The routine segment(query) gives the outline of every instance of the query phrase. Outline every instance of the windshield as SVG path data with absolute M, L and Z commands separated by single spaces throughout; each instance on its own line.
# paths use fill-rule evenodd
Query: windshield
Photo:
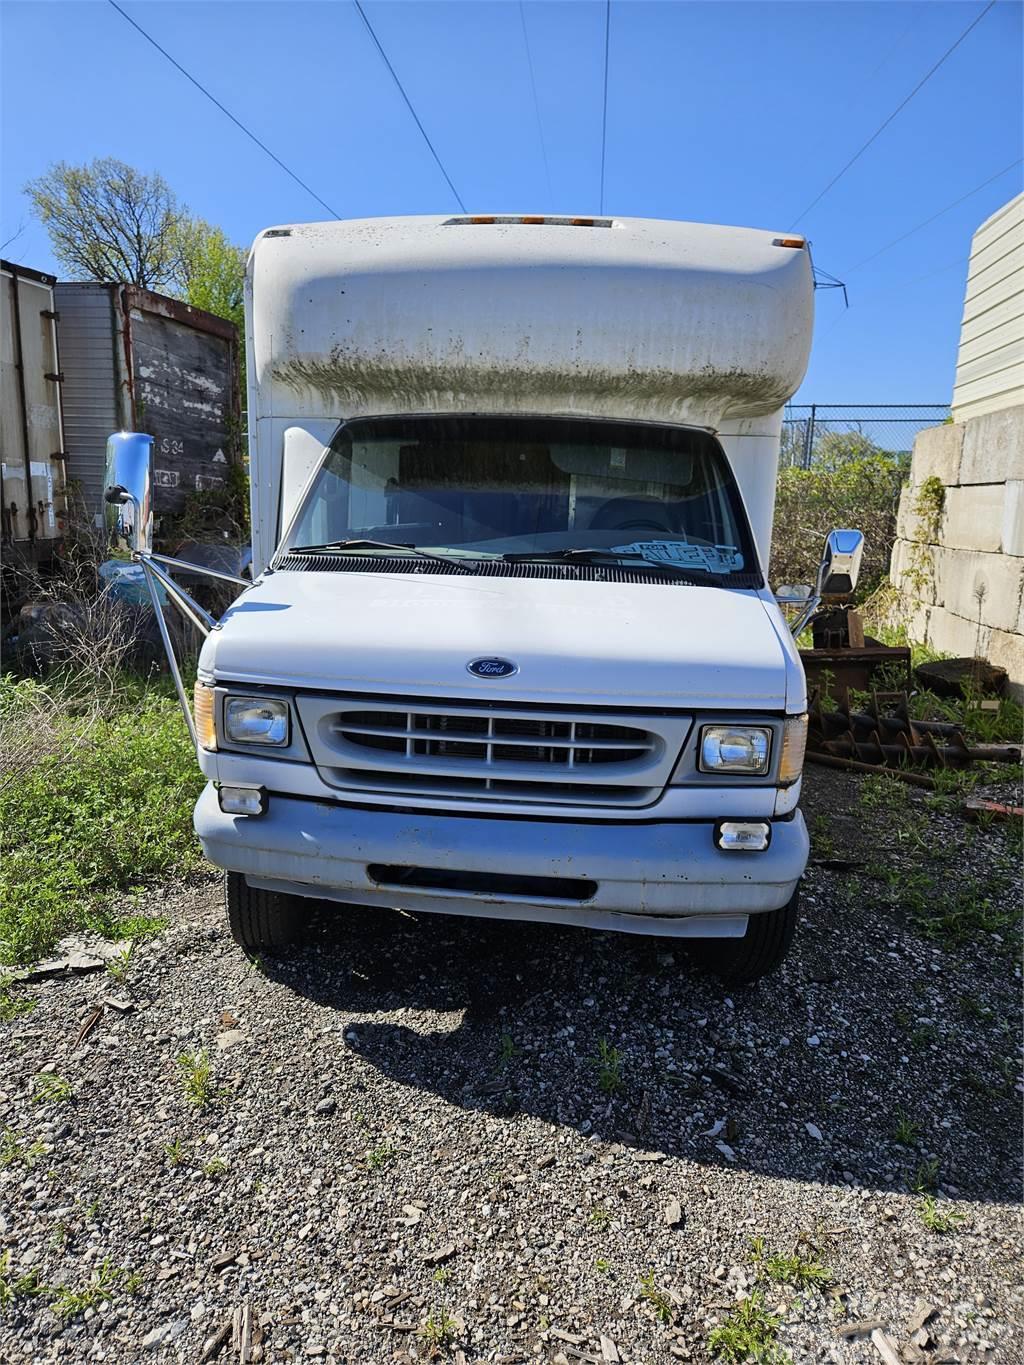
M 745 515 L 725 454 L 711 434 L 691 428 L 560 418 L 446 416 L 355 420 L 342 426 L 309 489 L 282 549 L 336 546 L 354 552 L 386 554 L 388 544 L 466 558 L 579 558 L 642 561 L 725 578 L 759 572 Z M 344 545 L 351 541 L 378 542 L 372 545 Z

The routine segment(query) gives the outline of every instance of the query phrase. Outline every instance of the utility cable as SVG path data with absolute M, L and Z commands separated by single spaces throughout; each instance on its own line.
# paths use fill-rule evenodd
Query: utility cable
M 989 0 L 984 9 L 978 14 L 903 100 L 800 214 L 792 225 L 796 227 L 817 205 L 909 103 L 995 5 L 996 0 Z
M 378 52 L 386 66 L 433 158 L 459 206 L 463 213 L 467 212 L 466 206 L 458 192 L 415 109 L 364 10 L 361 0 L 352 0 Z
M 981 183 L 941 209 L 846 270 L 844 274 L 849 274 L 874 260 L 892 247 L 904 241 L 971 197 L 1021 164 L 1024 158 L 1018 158 Z
M 536 84 L 534 69 L 526 21 L 524 0 L 519 0 L 519 11 L 530 79 L 531 88 L 548 195 L 548 202 L 549 212 L 553 205 L 553 193 L 545 141 Z
M 187 70 L 114 0 L 107 2 L 208 99 L 241 131 L 268 156 L 297 184 L 322 206 L 335 219 L 342 217 L 264 143 L 238 118 L 228 109 L 196 78 Z
M 606 156 L 609 66 L 611 0 L 606 0 L 605 9 L 605 32 L 602 119 L 601 154 L 599 212 L 604 214 Z

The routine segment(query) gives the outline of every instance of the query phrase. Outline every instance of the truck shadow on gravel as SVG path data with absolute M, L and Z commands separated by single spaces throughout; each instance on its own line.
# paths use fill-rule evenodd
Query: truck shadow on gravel
M 432 915 L 411 916 L 325 907 L 308 948 L 264 965 L 268 974 L 292 990 L 346 1016 L 343 1046 L 397 1084 L 429 1092 L 464 1110 L 485 1111 L 517 1124 L 524 1115 L 589 1138 L 655 1153 L 802 1180 L 892 1191 L 1014 1201 L 1020 1181 L 1016 1092 L 1006 1059 L 1013 1055 L 1019 1008 L 1010 965 L 983 953 L 951 954 L 880 917 L 880 908 L 851 895 L 840 876 L 812 868 L 804 886 L 804 916 L 794 951 L 778 974 L 751 987 L 730 990 L 689 962 L 684 945 L 667 940 Z M 347 1084 L 361 1089 L 354 1066 Z

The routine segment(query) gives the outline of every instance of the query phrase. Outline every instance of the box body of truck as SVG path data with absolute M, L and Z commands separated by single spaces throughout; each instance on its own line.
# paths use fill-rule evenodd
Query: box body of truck
M 788 627 L 766 583 L 782 409 L 805 373 L 814 287 L 804 242 L 754 230 L 636 219 L 524 218 L 497 216 L 353 221 L 270 229 L 250 254 L 247 301 L 254 583 L 205 641 L 196 695 L 201 764 L 210 781 L 196 809 L 196 827 L 208 857 L 228 871 L 231 923 L 243 940 L 269 939 L 311 899 L 530 920 L 713 940 L 749 940 L 755 923 L 786 939 L 808 842 L 798 803 L 807 707 L 803 674 Z
M 0 263 L 2 343 L 2 406 L 0 412 L 0 515 L 6 568 L 47 565 L 65 529 L 65 465 L 60 363 L 53 276 L 4 261 Z

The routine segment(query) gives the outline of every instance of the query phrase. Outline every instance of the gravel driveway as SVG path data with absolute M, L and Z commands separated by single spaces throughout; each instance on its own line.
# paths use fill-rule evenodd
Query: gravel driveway
M 249 964 L 227 935 L 215 879 L 146 899 L 171 927 L 109 970 L 25 984 L 37 1007 L 0 1027 L 0 1358 L 6 1362 L 312 1361 L 704 1362 L 750 1335 L 763 1360 L 882 1362 L 891 1342 L 904 1361 L 1024 1361 L 1021 1277 L 1020 978 L 1010 934 L 986 920 L 966 933 L 928 916 L 988 894 L 994 912 L 1019 909 L 1018 857 L 1004 828 L 980 828 L 928 807 L 920 793 L 879 799 L 852 777 L 811 770 L 805 803 L 816 846 L 795 953 L 775 978 L 731 994 L 667 942 L 450 918 L 348 912 L 324 916 L 308 946 L 286 959 Z

